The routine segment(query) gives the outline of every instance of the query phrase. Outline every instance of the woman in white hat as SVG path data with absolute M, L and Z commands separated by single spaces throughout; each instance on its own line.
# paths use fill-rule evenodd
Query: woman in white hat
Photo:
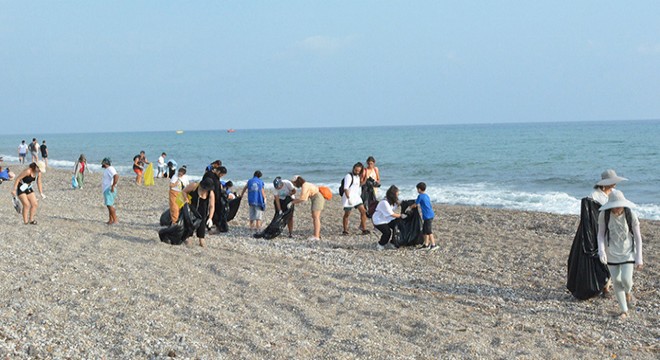
M 35 180 L 40 194 L 42 198 L 45 198 L 43 191 L 41 175 L 46 172 L 46 166 L 43 161 L 39 161 L 32 163 L 16 177 L 12 194 L 13 196 L 17 196 L 22 204 L 22 215 L 24 224 L 29 224 L 36 225 L 37 223 L 35 219 L 34 220 L 38 207 L 38 203 L 33 187 Z
M 608 196 L 614 189 L 617 183 L 629 179 L 618 176 L 613 169 L 608 169 L 601 174 L 601 180 L 597 182 L 594 186 L 594 190 L 589 197 L 603 205 L 608 201 Z
M 631 210 L 635 205 L 626 199 L 620 190 L 609 194 L 607 203 L 600 208 L 598 237 L 598 252 L 601 262 L 608 265 L 614 289 L 614 293 L 621 311 L 620 319 L 626 319 L 629 306 L 633 299 L 631 291 L 633 283 L 633 269 L 641 270 L 643 266 L 642 249 L 642 241 L 638 219 L 635 213 Z

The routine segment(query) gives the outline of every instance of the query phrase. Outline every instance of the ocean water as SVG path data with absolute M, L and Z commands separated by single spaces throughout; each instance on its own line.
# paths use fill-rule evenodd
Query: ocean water
M 267 183 L 277 176 L 289 178 L 297 173 L 312 182 L 329 186 L 335 193 L 341 179 L 357 160 L 364 163 L 369 155 L 376 157 L 384 188 L 394 183 L 400 188 L 402 200 L 416 197 L 415 184 L 421 181 L 427 182 L 427 191 L 435 203 L 458 204 L 578 215 L 580 199 L 590 193 L 603 170 L 613 167 L 619 175 L 631 179 L 616 186 L 638 205 L 637 211 L 641 218 L 660 220 L 660 121 L 612 121 L 598 122 L 500 124 L 379 127 L 241 130 L 231 133 L 224 131 L 149 132 L 129 133 L 49 134 L 0 135 L 0 154 L 8 161 L 17 161 L 17 146 L 23 138 L 28 142 L 34 137 L 48 142 L 50 166 L 72 169 L 79 154 L 85 152 L 92 170 L 100 171 L 100 160 L 107 155 L 121 174 L 126 175 L 125 181 L 132 177 L 132 157 L 144 149 L 149 160 L 155 162 L 163 150 L 180 165 L 186 164 L 192 177 L 200 177 L 206 165 L 217 158 L 230 170 L 226 178 L 240 185 L 245 183 L 256 170 L 261 170 Z

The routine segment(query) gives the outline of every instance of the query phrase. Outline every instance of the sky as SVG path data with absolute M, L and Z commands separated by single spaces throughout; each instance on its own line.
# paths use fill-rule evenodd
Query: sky
M 648 1 L 354 1 L 12 1 L 0 0 L 0 125 L 5 133 L 47 133 L 191 130 L 449 124 L 660 119 L 660 1 Z

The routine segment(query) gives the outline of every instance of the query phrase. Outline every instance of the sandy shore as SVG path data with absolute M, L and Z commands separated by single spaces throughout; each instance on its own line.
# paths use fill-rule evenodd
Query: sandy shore
M 99 173 L 89 174 L 84 190 L 70 190 L 70 172 L 50 170 L 43 181 L 47 198 L 41 201 L 36 226 L 24 225 L 10 204 L 11 183 L 0 184 L 2 242 L 0 246 L 0 358 L 145 359 L 169 358 L 359 358 L 524 358 L 615 358 L 654 359 L 660 357 L 660 278 L 657 265 L 658 221 L 641 221 L 646 269 L 635 273 L 634 292 L 639 301 L 625 322 L 614 319 L 618 307 L 613 296 L 577 302 L 565 288 L 566 262 L 578 221 L 578 217 L 469 207 L 436 206 L 435 232 L 441 247 L 437 252 L 409 249 L 375 251 L 377 231 L 367 236 L 340 236 L 342 211 L 336 195 L 322 214 L 322 242 L 307 241 L 311 228 L 308 204 L 297 208 L 295 238 L 253 239 L 247 227 L 247 208 L 244 203 L 228 234 L 208 236 L 206 248 L 164 245 L 157 238 L 159 216 L 167 207 L 167 185 L 161 178 L 154 187 L 136 186 L 128 176 L 120 179 L 118 206 L 119 225 L 107 226 L 107 211 L 102 202 Z M 351 227 L 357 230 L 357 214 L 352 215 Z M 265 216 L 272 217 L 272 206 Z

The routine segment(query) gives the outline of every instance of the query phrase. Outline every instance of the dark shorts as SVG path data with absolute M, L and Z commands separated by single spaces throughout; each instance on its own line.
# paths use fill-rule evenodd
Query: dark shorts
M 423 221 L 423 226 L 422 233 L 425 235 L 429 235 L 433 234 L 432 229 L 432 225 L 433 219 L 428 219 Z
M 344 211 L 349 212 L 353 210 L 354 209 L 359 209 L 360 207 L 364 207 L 364 204 L 362 203 L 359 204 L 352 207 L 343 207 Z

